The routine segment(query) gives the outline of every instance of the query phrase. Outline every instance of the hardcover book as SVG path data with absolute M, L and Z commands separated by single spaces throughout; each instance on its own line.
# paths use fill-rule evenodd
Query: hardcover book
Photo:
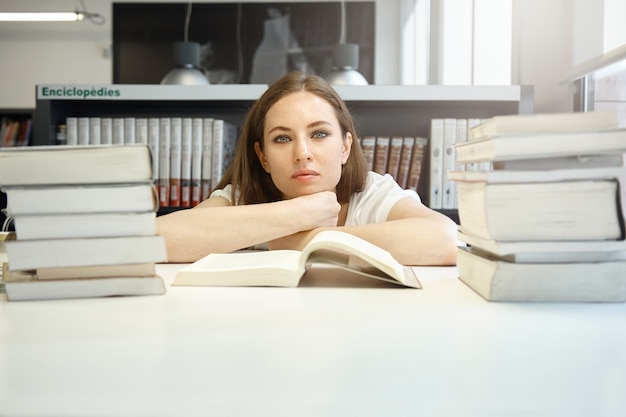
M 211 254 L 183 268 L 177 273 L 173 285 L 202 286 L 270 286 L 293 287 L 298 286 L 300 280 L 308 268 L 315 264 L 333 265 L 367 277 L 411 288 L 422 288 L 411 267 L 406 267 L 397 262 L 390 253 L 379 247 L 357 237 L 340 231 L 329 230 L 317 234 L 302 251 L 290 250 L 253 251 L 220 254 Z
M 72 185 L 102 183 L 114 183 L 147 182 L 152 179 L 152 169 L 150 149 L 144 145 L 131 145 L 67 146 L 37 146 L 4 148 L 0 149 L 0 186 L 23 185 Z
M 626 261 L 559 263 L 518 263 L 510 262 L 467 248 L 458 248 L 457 265 L 460 280 L 485 299 L 489 301 L 535 302 L 626 302 Z

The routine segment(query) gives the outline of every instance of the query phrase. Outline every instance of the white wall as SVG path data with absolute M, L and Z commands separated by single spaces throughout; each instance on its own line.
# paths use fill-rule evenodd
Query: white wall
M 106 84 L 112 81 L 112 62 L 108 53 L 112 36 L 110 27 L 112 0 L 85 0 L 88 10 L 103 14 L 107 19 L 107 25 L 97 26 L 85 21 L 77 23 L 0 23 L 0 82 L 0 108 L 33 108 L 35 104 L 35 85 L 41 83 L 83 83 Z M 588 19 L 590 11 L 597 10 L 599 0 L 514 0 L 514 41 L 513 84 L 535 85 L 535 111 L 568 111 L 572 104 L 570 87 L 559 84 L 560 76 L 574 65 L 602 52 L 596 51 L 595 36 L 603 36 L 603 30 L 596 18 Z M 399 84 L 399 72 L 400 0 L 376 0 L 376 84 Z M 2 0 L 0 4 L 0 11 L 35 10 L 65 11 L 73 10 L 78 2 L 74 0 Z M 153 2 L 156 0 L 121 0 L 132 2 Z M 580 39 L 593 39 L 588 43 L 581 43 Z M 585 11 L 576 15 L 575 10 Z
M 112 39 L 111 26 L 111 18 L 112 0 L 84 0 L 88 10 L 102 14 L 106 17 L 107 23 L 103 26 L 96 26 L 87 21 L 62 23 L 14 23 L 0 22 L 0 57 L 7 57 L 0 60 L 0 108 L 33 108 L 35 104 L 35 85 L 45 83 L 82 83 L 107 84 L 112 82 L 112 65 L 109 48 Z M 377 34 L 376 41 L 375 84 L 397 84 L 399 67 L 392 64 L 398 62 L 398 44 L 399 0 L 376 0 L 376 18 Z M 77 2 L 73 0 L 1 0 L 0 11 L 73 11 Z M 155 2 L 155 0 L 121 0 L 121 2 Z M 245 0 L 249 2 L 266 2 L 267 0 Z M 164 2 L 187 2 L 183 0 L 168 0 Z M 218 0 L 222 2 L 238 2 L 235 0 Z

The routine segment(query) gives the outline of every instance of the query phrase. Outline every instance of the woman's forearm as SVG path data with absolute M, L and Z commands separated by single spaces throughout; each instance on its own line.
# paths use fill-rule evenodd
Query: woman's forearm
M 457 238 L 457 228 L 455 223 L 446 217 L 435 216 L 434 218 L 426 217 L 409 218 L 389 221 L 382 223 L 343 227 L 340 229 L 369 241 L 381 247 L 389 252 L 401 263 L 407 265 L 452 265 L 456 264 Z
M 169 262 L 192 262 L 210 253 L 230 252 L 259 244 L 283 235 L 297 232 L 298 227 L 294 222 L 290 222 L 281 213 L 281 205 L 277 203 L 272 203 L 265 205 L 256 205 L 196 208 L 178 211 L 157 218 L 157 229 L 159 234 L 165 238 Z
M 341 206 L 337 203 L 335 194 L 331 192 L 323 192 L 287 200 L 269 203 L 234 206 L 227 205 L 226 200 L 221 199 L 209 200 L 192 209 L 177 211 L 157 218 L 157 231 L 165 239 L 169 262 L 192 262 L 210 253 L 230 252 L 270 241 L 278 238 L 321 227 L 335 226 Z

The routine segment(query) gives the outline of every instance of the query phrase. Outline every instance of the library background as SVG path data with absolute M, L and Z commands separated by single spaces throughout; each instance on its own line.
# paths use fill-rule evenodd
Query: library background
M 194 183 L 203 197 L 201 182 L 215 183 L 230 158 L 228 140 L 213 124 L 237 129 L 251 104 L 277 76 L 295 68 L 329 78 L 336 74 L 332 51 L 339 45 L 356 45 L 356 61 L 351 64 L 368 85 L 348 85 L 336 80 L 336 87 L 354 114 L 358 133 L 375 171 L 392 173 L 403 187 L 416 189 L 426 204 L 456 219 L 454 193 L 446 191 L 445 170 L 451 168 L 450 150 L 473 124 L 497 115 L 539 112 L 615 110 L 622 125 L 626 125 L 626 32 L 616 19 L 625 7 L 617 1 L 605 0 L 600 9 L 594 1 L 545 5 L 538 1 L 493 0 L 453 1 L 395 0 L 328 2 L 194 2 L 142 3 L 89 0 L 80 2 L 84 18 L 76 22 L 0 22 L 0 52 L 13 58 L 0 63 L 3 93 L 0 102 L 0 146 L 12 146 L 148 142 L 154 154 L 155 181 L 161 193 L 161 212 L 193 206 L 199 199 L 193 196 Z M 206 86 L 161 85 L 161 81 L 176 64 L 174 54 L 175 42 L 192 41 L 199 48 L 183 51 L 183 58 L 191 58 Z M 0 4 L 0 11 L 75 11 L 73 1 L 28 2 L 7 1 Z M 531 19 L 548 19 L 552 24 L 541 34 L 541 24 L 524 24 Z M 213 147 L 210 162 L 200 156 L 210 142 Z M 169 184 L 180 181 L 183 188 L 165 191 Z M 537 17 L 533 12 L 540 3 L 545 15 Z M 431 129 L 442 122 L 445 130 Z M 7 205 L 3 194 L 0 206 Z

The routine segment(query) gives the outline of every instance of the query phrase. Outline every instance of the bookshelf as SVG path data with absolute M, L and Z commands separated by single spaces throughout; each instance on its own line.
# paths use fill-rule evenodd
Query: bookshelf
M 0 146 L 15 146 L 28 145 L 31 137 L 32 126 L 31 126 L 33 117 L 34 109 L 0 109 Z
M 0 110 L 0 147 L 8 145 L 8 142 L 11 142 L 10 146 L 14 146 L 17 142 L 24 141 L 28 142 L 32 133 L 31 125 L 34 113 L 34 109 L 27 109 L 4 108 Z M 6 208 L 7 203 L 6 194 L 0 190 L 0 228 L 2 228 L 5 222 L 6 216 L 2 210 Z M 15 126 L 9 129 L 10 123 L 15 123 Z
M 113 117 L 132 116 L 161 116 L 184 115 L 220 118 L 240 126 L 251 104 L 266 90 L 266 85 L 234 85 L 178 86 L 114 84 L 110 85 L 37 85 L 32 144 L 39 145 L 55 144 L 56 129 L 68 116 L 87 117 L 106 115 Z M 428 136 L 431 119 L 443 117 L 464 118 L 485 118 L 505 114 L 533 113 L 533 88 L 528 86 L 421 86 L 373 85 L 369 86 L 338 86 L 336 90 L 346 102 L 354 116 L 359 136 L 371 135 Z M 419 193 L 427 204 L 427 192 L 421 187 L 426 187 L 427 181 L 422 180 Z

